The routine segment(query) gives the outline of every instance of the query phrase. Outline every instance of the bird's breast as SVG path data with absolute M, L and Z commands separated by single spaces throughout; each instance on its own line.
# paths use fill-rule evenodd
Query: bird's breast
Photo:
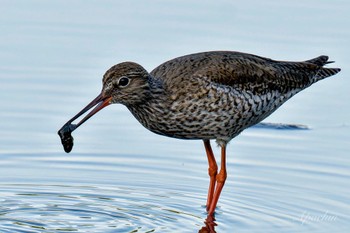
M 269 115 L 291 96 L 282 95 L 277 91 L 268 92 L 262 95 L 258 95 L 251 92 L 237 90 L 233 88 L 227 87 L 214 88 L 208 87 L 192 92 L 188 90 L 183 92 L 174 92 L 165 97 L 156 98 L 142 105 L 136 106 L 129 106 L 128 108 L 143 126 L 155 133 L 171 137 L 186 139 L 212 139 L 223 138 L 228 141 L 237 135 L 246 128 L 257 123 Z

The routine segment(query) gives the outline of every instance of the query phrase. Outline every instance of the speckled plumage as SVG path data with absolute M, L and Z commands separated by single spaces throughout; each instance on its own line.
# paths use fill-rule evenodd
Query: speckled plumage
M 337 73 L 341 69 L 321 67 L 327 62 L 328 57 L 323 56 L 304 62 L 282 62 L 239 52 L 218 51 L 193 54 L 173 59 L 162 64 L 149 73 L 138 64 L 129 62 L 121 63 L 107 71 L 103 80 L 104 87 L 103 91 L 104 95 L 114 95 L 112 102 L 119 102 L 127 106 L 132 113 L 142 125 L 153 132 L 166 136 L 184 139 L 216 139 L 219 144 L 225 144 L 246 128 L 259 122 L 268 116 L 286 101 L 295 94 L 319 80 Z M 117 81 L 122 76 L 130 76 L 130 84 L 124 88 L 118 88 Z
M 112 67 L 104 74 L 102 92 L 90 103 L 59 130 L 59 134 L 66 152 L 70 152 L 73 146 L 73 139 L 71 133 L 98 111 L 112 103 L 121 103 L 127 107 L 143 126 L 155 133 L 171 137 L 183 139 L 203 139 L 209 166 L 208 172 L 210 177 L 207 202 L 208 217 L 213 215 L 227 176 L 226 167 L 226 144 L 246 128 L 259 122 L 268 116 L 295 94 L 322 79 L 338 73 L 340 69 L 322 67 L 327 64 L 328 56 L 322 56 L 303 62 L 289 62 L 277 61 L 245 53 L 221 51 L 192 54 L 174 59 L 162 64 L 149 73 L 141 66 L 132 62 L 123 62 Z M 221 166 L 219 174 L 215 157 L 210 146 L 210 139 L 215 139 L 221 147 Z M 71 123 L 94 106 L 97 106 L 77 124 Z

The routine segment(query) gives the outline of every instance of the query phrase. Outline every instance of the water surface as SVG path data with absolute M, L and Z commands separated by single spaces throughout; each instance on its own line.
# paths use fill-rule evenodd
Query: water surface
M 216 232 L 345 232 L 350 228 L 349 181 L 350 176 L 349 139 L 348 63 L 349 45 L 349 2 L 340 1 L 320 1 L 297 2 L 253 1 L 166 1 L 143 2 L 135 1 L 76 1 L 72 2 L 52 1 L 4 1 L 0 10 L 1 33 L 0 44 L 0 109 L 0 232 L 198 232 L 205 224 L 205 204 L 208 181 L 206 157 L 202 142 L 176 140 L 155 135 L 143 128 L 122 105 L 114 105 L 106 108 L 74 132 L 75 146 L 70 154 L 64 153 L 56 132 L 69 119 L 100 92 L 103 72 L 114 64 L 127 60 L 138 62 L 149 70 L 171 58 L 194 52 L 213 50 L 237 50 L 282 60 L 305 60 L 323 54 L 328 55 L 337 62 L 331 66 L 343 68 L 340 74 L 318 83 L 294 97 L 264 122 L 305 125 L 308 129 L 296 129 L 262 126 L 248 129 L 227 146 L 228 179 L 219 202 L 216 217 Z M 220 149 L 213 147 L 218 155 Z

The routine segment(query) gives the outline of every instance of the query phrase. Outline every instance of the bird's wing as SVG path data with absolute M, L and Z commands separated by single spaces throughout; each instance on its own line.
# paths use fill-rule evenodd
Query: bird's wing
M 282 93 L 290 91 L 292 89 L 305 88 L 316 81 L 311 78 L 316 77 L 319 71 L 330 70 L 326 68 L 322 68 L 322 64 L 326 64 L 327 58 L 324 56 L 303 62 L 289 62 L 277 61 L 266 58 L 244 53 L 224 51 L 217 51 L 215 52 L 208 52 L 188 55 L 171 60 L 162 64 L 152 71 L 151 75 L 163 79 L 165 83 L 170 86 L 181 83 L 189 83 L 193 86 L 194 79 L 207 79 L 209 82 L 244 90 L 248 90 L 255 93 L 266 93 L 266 91 L 276 90 Z
M 303 63 L 279 63 L 267 60 L 265 61 L 255 60 L 243 58 L 243 59 L 234 60 L 228 63 L 222 64 L 214 64 L 204 67 L 193 74 L 194 76 L 207 78 L 212 82 L 222 85 L 229 86 L 234 88 L 253 92 L 254 93 L 265 93 L 268 91 L 276 90 L 282 93 L 297 88 L 304 88 L 311 85 L 310 77 L 315 75 L 319 69 L 316 65 Z

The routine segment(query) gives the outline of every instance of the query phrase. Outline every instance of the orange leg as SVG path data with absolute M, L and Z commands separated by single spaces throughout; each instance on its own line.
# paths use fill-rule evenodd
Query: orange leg
M 214 194 L 212 199 L 210 202 L 210 206 L 208 211 L 208 215 L 213 215 L 222 190 L 225 183 L 226 177 L 227 179 L 226 164 L 226 145 L 222 145 L 224 146 L 221 146 L 221 168 L 219 174 L 217 174 L 216 179 L 216 186 Z
M 206 206 L 207 210 L 208 211 L 211 205 L 211 204 L 213 197 L 216 183 L 217 169 L 218 169 L 217 165 L 209 140 L 203 140 L 207 156 L 209 165 L 208 172 L 210 179 Z

